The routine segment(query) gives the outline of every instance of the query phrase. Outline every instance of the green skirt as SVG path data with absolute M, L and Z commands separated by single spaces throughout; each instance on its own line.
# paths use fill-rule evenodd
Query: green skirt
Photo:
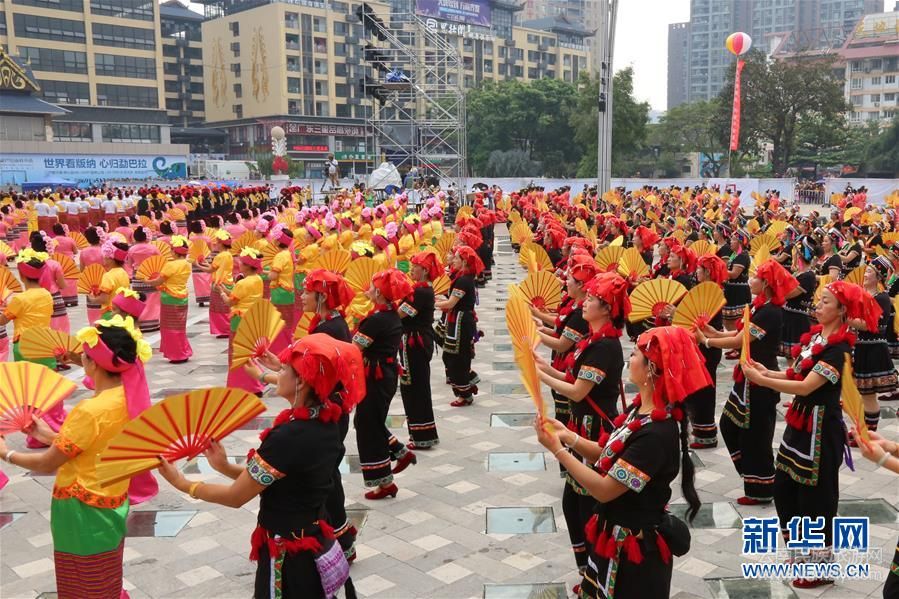
M 127 531 L 126 522 L 130 504 L 127 500 L 118 508 L 101 508 L 90 506 L 75 498 L 59 499 L 53 498 L 51 502 L 51 532 L 55 551 L 85 556 L 107 552 L 116 549 L 122 542 Z
M 46 366 L 51 369 L 55 370 L 57 366 L 57 362 L 55 358 L 33 359 L 27 359 L 22 356 L 19 349 L 19 342 L 17 341 L 13 343 L 13 355 L 14 361 L 27 361 Z

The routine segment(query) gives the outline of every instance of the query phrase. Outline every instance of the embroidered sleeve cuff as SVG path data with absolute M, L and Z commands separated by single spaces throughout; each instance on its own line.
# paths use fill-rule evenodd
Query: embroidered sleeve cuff
M 358 331 L 353 337 L 352 341 L 358 345 L 363 348 L 367 348 L 373 343 L 373 339 L 365 335 Z
M 263 486 L 268 486 L 277 480 L 284 477 L 285 475 L 270 465 L 257 453 L 248 460 L 246 468 L 248 473 L 253 480 Z
M 453 289 L 451 293 L 451 296 L 456 297 L 460 299 L 464 297 L 465 295 L 465 291 L 458 289 Z
M 404 302 L 400 307 L 400 311 L 410 317 L 414 317 L 419 313 L 414 307 L 409 304 Z
M 562 332 L 562 337 L 571 340 L 572 342 L 577 343 L 583 339 L 583 335 L 577 331 L 573 329 L 566 327 Z
M 587 366 L 581 366 L 577 378 L 598 384 L 604 380 L 605 376 L 605 372 L 598 368 Z
M 57 434 L 53 441 L 53 445 L 68 458 L 71 459 L 78 456 L 83 451 L 74 442 L 67 438 L 62 434 Z
M 765 330 L 753 323 L 749 323 L 748 333 L 755 339 L 759 340 L 763 339 L 766 334 Z
M 828 380 L 830 383 L 835 384 L 840 380 L 840 373 L 829 364 L 825 362 L 819 361 L 812 367 L 812 372 L 816 373 Z
M 619 458 L 609 470 L 608 475 L 631 490 L 638 493 L 642 491 L 651 478 L 648 475 L 624 460 Z

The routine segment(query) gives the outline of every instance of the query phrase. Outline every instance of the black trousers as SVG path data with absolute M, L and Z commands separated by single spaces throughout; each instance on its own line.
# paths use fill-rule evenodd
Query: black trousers
M 395 364 L 381 363 L 382 374 L 379 379 L 375 373 L 376 368 L 372 365 L 370 374 L 366 378 L 366 396 L 356 408 L 354 420 L 360 462 L 366 488 L 392 484 L 391 459 L 399 459 L 408 451 L 388 430 L 386 422 L 390 404 L 397 389 L 398 372 Z
M 418 447 L 429 447 L 439 443 L 432 401 L 430 382 L 430 361 L 433 355 L 434 344 L 430 336 L 422 335 L 410 336 L 405 347 L 405 364 L 408 370 L 401 379 L 400 391 L 407 419 L 407 425 L 411 440 Z M 418 345 L 420 339 L 423 346 Z
M 719 424 L 723 439 L 736 469 L 743 479 L 745 495 L 750 498 L 763 501 L 773 500 L 773 488 L 775 475 L 774 456 L 772 447 L 776 418 L 776 407 L 779 400 L 779 394 L 763 387 L 751 386 L 749 390 L 749 400 L 750 408 L 748 428 L 739 427 L 724 413 Z M 735 394 L 742 394 L 743 384 L 737 383 L 728 400 L 729 405 L 735 401 Z
M 342 477 L 339 467 L 346 452 L 344 442 L 348 433 L 349 425 L 349 416 L 345 413 L 338 422 L 340 434 L 341 446 L 333 474 L 334 485 L 325 502 L 328 523 L 334 528 L 335 534 L 345 550 L 349 549 L 356 540 L 345 533 L 348 527 L 348 521 L 345 506 L 345 494 L 342 482 Z
M 566 483 L 563 492 L 562 507 L 573 551 L 578 569 L 582 570 L 587 564 L 587 549 L 585 535 L 585 528 L 588 521 L 592 517 L 596 500 L 588 495 L 581 495 L 574 490 L 570 484 Z

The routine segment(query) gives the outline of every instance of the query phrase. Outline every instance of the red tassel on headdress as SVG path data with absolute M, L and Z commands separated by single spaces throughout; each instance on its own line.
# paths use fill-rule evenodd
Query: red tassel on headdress
M 656 542 L 662 562 L 666 564 L 670 563 L 672 554 L 668 545 L 667 542 L 662 535 L 657 533 L 656 536 Z
M 642 552 L 637 539 L 633 534 L 629 534 L 625 539 L 623 545 L 628 560 L 635 564 L 639 564 L 642 562 L 643 558 Z

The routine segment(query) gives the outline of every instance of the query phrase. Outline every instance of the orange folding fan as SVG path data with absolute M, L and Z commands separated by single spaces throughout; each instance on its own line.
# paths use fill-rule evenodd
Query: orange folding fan
M 251 359 L 260 357 L 268 350 L 271 344 L 285 326 L 285 322 L 276 308 L 267 299 L 259 298 L 242 317 L 234 336 L 232 357 L 231 370 L 238 369 Z
M 30 360 L 37 359 L 60 358 L 69 352 L 82 353 L 82 345 L 75 337 L 48 327 L 32 327 L 22 332 L 19 343 L 19 350 L 23 357 Z
M 316 263 L 316 267 L 324 269 L 337 274 L 344 274 L 347 270 L 351 263 L 351 253 L 347 250 L 338 248 L 327 251 L 320 256 Z
M 716 253 L 718 249 L 716 245 L 704 239 L 700 239 L 691 243 L 688 247 L 693 250 L 698 257 L 706 255 L 712 255 Z
M 150 244 L 157 248 L 160 253 L 167 261 L 173 259 L 174 254 L 170 245 L 164 241 L 160 240 L 155 240 L 150 242 Z
M 451 252 L 457 234 L 448 231 L 443 233 L 434 246 L 434 248 L 438 255 L 439 260 L 443 263 L 446 259 L 446 255 Z
M 32 424 L 32 416 L 39 417 L 70 396 L 77 387 L 75 383 L 42 365 L 30 362 L 9 362 L 0 364 L 0 435 L 22 430 Z
M 353 290 L 358 293 L 366 291 L 369 288 L 374 275 L 382 269 L 376 261 L 369 257 L 359 257 L 351 262 L 347 269 L 345 276 L 348 283 Z
M 595 261 L 602 272 L 613 271 L 617 270 L 620 258 L 624 252 L 624 248 L 620 245 L 616 246 L 610 246 L 602 249 L 596 254 Z
M 230 250 L 233 255 L 238 256 L 245 247 L 254 247 L 257 240 L 255 232 L 251 231 L 246 231 L 237 238 L 233 240 Z
M 105 270 L 100 264 L 91 264 L 84 268 L 78 277 L 77 286 L 78 293 L 82 294 L 99 295 L 99 290 Z
M 866 444 L 870 442 L 870 437 L 864 416 L 864 407 L 863 400 L 856 384 L 852 367 L 851 355 L 847 353 L 845 356 L 843 369 L 841 377 L 841 402 L 843 411 L 849 416 L 859 434 L 860 440 Z
M 135 273 L 135 277 L 140 280 L 145 281 L 154 280 L 160 277 L 162 271 L 168 261 L 163 255 L 155 255 L 147 258 L 142 262 Z
M 519 288 L 523 294 L 528 303 L 540 310 L 555 310 L 561 302 L 562 296 L 562 286 L 560 282 L 550 271 L 544 270 L 530 271 L 526 278 L 519 284 Z
M 696 286 L 687 293 L 677 306 L 672 321 L 673 325 L 689 329 L 696 328 L 701 328 L 717 315 L 726 303 L 722 289 L 719 285 L 711 281 L 706 281 Z
M 451 286 L 451 281 L 446 274 L 442 274 L 436 279 L 432 283 L 433 290 L 436 296 L 447 295 Z
M 60 264 L 65 279 L 76 279 L 80 273 L 80 272 L 72 257 L 66 254 L 58 253 L 52 253 L 50 258 Z
M 650 317 L 658 316 L 660 312 L 665 306 L 677 304 L 687 291 L 685 287 L 677 281 L 670 279 L 651 279 L 640 284 L 629 294 L 632 308 L 628 318 L 631 323 L 644 320 Z
M 293 339 L 296 340 L 303 338 L 309 334 L 309 327 L 315 314 L 314 312 L 303 312 L 296 325 L 293 335 Z
M 82 250 L 90 245 L 88 241 L 84 235 L 79 232 L 75 231 L 68 234 L 68 235 L 75 243 L 77 249 Z
M 202 262 L 211 254 L 211 250 L 205 240 L 200 238 L 194 238 L 190 243 L 188 254 L 190 261 L 194 263 Z
M 751 338 L 750 329 L 750 307 L 745 305 L 742 318 L 743 322 L 742 341 L 741 343 L 740 364 L 746 364 L 751 360 L 750 351 Z
M 0 239 L 0 255 L 4 256 L 6 260 L 8 260 L 15 256 L 16 252 L 4 241 Z
M 0 302 L 5 302 L 8 297 L 13 293 L 22 292 L 22 287 L 19 281 L 7 268 L 0 266 Z
M 867 266 L 863 264 L 856 267 L 845 275 L 844 279 L 846 281 L 863 287 L 864 275 Z
M 168 397 L 144 411 L 136 418 L 127 423 L 120 433 L 113 437 L 98 459 L 97 476 L 102 487 L 158 467 L 160 455 L 170 462 L 183 458 L 191 459 L 206 449 L 212 441 L 218 441 L 267 409 L 256 396 L 245 391 L 231 388 L 212 388 L 196 390 Z
M 647 277 L 651 274 L 648 266 L 639 252 L 636 248 L 632 247 L 624 250 L 618 261 L 618 272 L 621 276 L 630 280 L 634 281 L 642 277 Z
M 514 285 L 509 285 L 509 298 L 506 305 L 506 319 L 507 325 L 513 345 L 515 361 L 519 368 L 520 377 L 534 404 L 538 415 L 543 417 L 545 410 L 533 351 L 539 340 L 536 330 L 536 326 L 529 309 L 527 299 L 520 289 Z

